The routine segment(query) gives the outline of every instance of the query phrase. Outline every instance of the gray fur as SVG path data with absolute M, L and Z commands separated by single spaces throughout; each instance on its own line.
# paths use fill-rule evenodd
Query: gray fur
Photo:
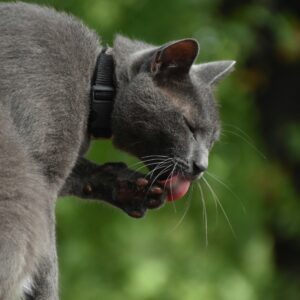
M 90 87 L 97 57 L 101 50 L 98 36 L 79 21 L 64 13 L 58 13 L 52 9 L 18 2 L 13 4 L 0 3 L 0 200 L 0 300 L 18 300 L 26 291 L 31 294 L 30 299 L 41 300 L 58 300 L 54 208 L 57 195 L 73 194 L 85 198 L 101 199 L 119 207 L 130 214 L 133 208 L 146 209 L 139 203 L 124 203 L 116 196 L 119 180 L 141 175 L 129 171 L 124 164 L 111 164 L 99 166 L 82 158 L 89 146 L 90 137 L 87 128 L 90 108 L 89 103 Z M 198 47 L 196 43 L 187 41 L 188 57 L 178 57 L 174 63 L 165 51 L 160 57 L 157 52 L 169 49 L 167 45 L 159 47 L 117 36 L 111 51 L 116 65 L 115 76 L 117 92 L 113 114 L 113 140 L 116 146 L 141 158 L 145 155 L 162 154 L 169 155 L 182 164 L 184 175 L 193 179 L 193 161 L 207 166 L 208 151 L 217 138 L 219 128 L 218 113 L 212 95 L 210 83 L 220 74 L 224 75 L 224 67 L 213 72 L 213 76 L 209 75 L 210 80 L 206 80 L 206 73 L 211 75 L 211 69 L 200 73 L 189 66 L 199 49 L 189 49 L 188 47 Z M 183 119 L 183 113 L 194 128 L 192 132 Z M 155 67 L 156 73 L 152 72 L 151 66 Z

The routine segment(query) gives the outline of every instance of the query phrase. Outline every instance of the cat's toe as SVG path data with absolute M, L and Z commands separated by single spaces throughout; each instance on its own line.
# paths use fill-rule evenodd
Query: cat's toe
M 160 207 L 163 203 L 163 200 L 159 199 L 148 199 L 146 202 L 146 204 L 147 208 L 152 209 Z
M 154 209 L 159 207 L 163 205 L 167 196 L 167 194 L 161 187 L 157 186 L 153 187 L 152 187 L 149 192 L 145 201 L 145 206 L 150 209 Z
M 132 210 L 134 211 L 130 211 L 129 210 L 128 215 L 134 218 L 142 218 L 144 216 L 145 212 L 138 210 Z
M 127 207 L 125 208 L 122 209 L 131 217 L 136 218 L 142 218 L 145 214 L 146 212 L 146 208 L 142 207 Z
M 163 192 L 162 188 L 158 187 L 152 187 L 150 191 L 150 193 L 157 195 L 163 194 Z
M 140 187 L 144 187 L 148 185 L 149 181 L 147 179 L 143 178 L 138 178 L 136 181 L 137 186 Z

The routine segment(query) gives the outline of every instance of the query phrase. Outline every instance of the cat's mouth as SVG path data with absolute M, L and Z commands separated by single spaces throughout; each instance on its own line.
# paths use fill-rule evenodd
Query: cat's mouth
M 190 186 L 191 182 L 191 181 L 179 175 L 175 175 L 170 178 L 163 180 L 158 181 L 164 186 L 164 187 L 168 192 L 168 201 L 174 201 L 179 199 L 183 197 L 187 192 Z
M 152 169 L 150 178 L 154 178 L 154 181 L 158 181 L 162 185 L 163 189 L 167 191 L 167 201 L 174 201 L 179 199 L 183 197 L 188 191 L 192 181 L 194 179 L 188 174 L 183 173 L 182 168 L 179 172 L 174 166 L 165 167 L 169 170 L 165 171 L 161 171 L 161 168 L 157 168 L 157 165 L 153 166 L 148 166 L 149 169 Z M 171 173 L 170 171 L 171 167 Z

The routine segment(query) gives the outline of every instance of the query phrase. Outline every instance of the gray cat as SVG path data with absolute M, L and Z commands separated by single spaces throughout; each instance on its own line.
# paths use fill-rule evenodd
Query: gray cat
M 188 39 L 172 42 L 159 47 L 117 36 L 112 47 L 106 51 L 113 58 L 116 93 L 111 120 L 113 145 L 138 157 L 148 166 L 152 173 L 152 179 L 129 169 L 122 163 L 94 164 L 83 157 L 89 146 L 91 135 L 89 130 L 90 110 L 90 95 L 97 59 L 102 48 L 97 35 L 71 16 L 43 7 L 21 3 L 0 3 L 0 300 L 14 300 L 23 297 L 30 299 L 58 299 L 54 208 L 57 197 L 61 195 L 73 195 L 88 199 L 102 200 L 120 208 L 132 217 L 142 217 L 148 208 L 155 208 L 162 205 L 166 197 L 173 201 L 185 194 L 191 182 L 201 176 L 208 164 L 208 153 L 219 134 L 219 123 L 217 107 L 212 95 L 212 87 L 232 70 L 234 61 L 224 61 L 193 65 L 198 53 L 198 44 L 194 39 Z

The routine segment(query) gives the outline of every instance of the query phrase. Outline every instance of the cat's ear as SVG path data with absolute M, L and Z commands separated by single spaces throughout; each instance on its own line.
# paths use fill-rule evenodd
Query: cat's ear
M 150 66 L 150 72 L 154 74 L 163 73 L 161 72 L 171 73 L 184 74 L 188 73 L 199 52 L 199 47 L 198 42 L 194 39 L 185 39 L 173 42 L 164 45 L 156 50 L 155 51 L 151 59 Z
M 202 81 L 210 85 L 214 85 L 231 73 L 234 69 L 234 66 L 236 62 L 231 60 L 227 60 L 225 61 L 219 61 L 194 65 L 192 69 L 192 70 L 197 76 L 201 78 Z

